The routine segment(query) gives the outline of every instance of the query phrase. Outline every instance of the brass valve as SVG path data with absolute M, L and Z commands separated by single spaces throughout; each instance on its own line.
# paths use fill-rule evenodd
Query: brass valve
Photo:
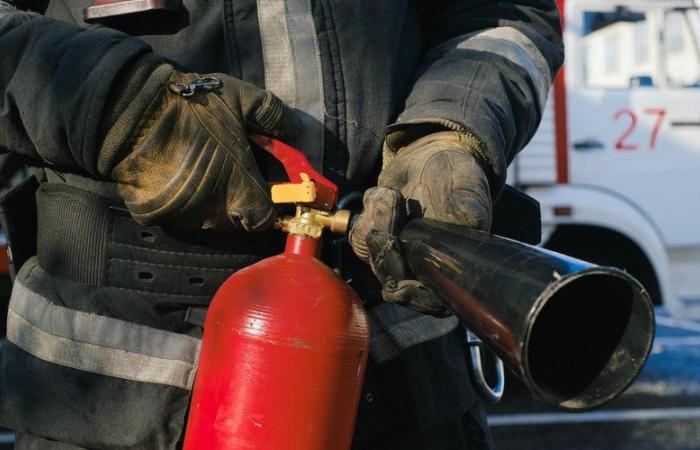
M 302 183 L 282 183 L 273 185 L 271 192 L 272 201 L 277 204 L 288 203 L 293 203 L 297 204 L 295 216 L 286 216 L 277 220 L 275 227 L 290 234 L 308 237 L 316 239 L 321 237 L 324 227 L 337 234 L 346 234 L 348 230 L 350 221 L 350 212 L 346 210 L 338 210 L 334 212 L 310 207 L 304 204 L 311 204 L 316 201 L 316 191 L 314 183 L 306 173 L 300 173 Z
M 340 210 L 332 212 L 297 206 L 296 212 L 295 216 L 286 216 L 278 220 L 275 226 L 279 229 L 290 234 L 303 236 L 313 238 L 320 238 L 324 228 L 328 228 L 332 232 L 338 234 L 346 234 L 348 229 L 350 220 L 350 212 L 346 210 Z

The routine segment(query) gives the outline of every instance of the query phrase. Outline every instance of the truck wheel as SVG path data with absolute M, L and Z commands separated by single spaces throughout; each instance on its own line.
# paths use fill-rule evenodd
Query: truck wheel
M 642 249 L 633 241 L 622 234 L 606 228 L 578 225 L 560 225 L 552 234 L 544 246 L 545 248 L 591 262 L 596 264 L 616 267 L 624 270 L 639 280 L 647 289 L 654 304 L 661 305 L 662 301 L 659 284 L 652 264 Z

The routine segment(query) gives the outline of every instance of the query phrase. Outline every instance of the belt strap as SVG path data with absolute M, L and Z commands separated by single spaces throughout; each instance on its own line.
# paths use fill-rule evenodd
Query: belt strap
M 48 183 L 55 184 L 63 184 L 77 188 L 83 191 L 91 192 L 119 204 L 123 203 L 122 202 L 117 190 L 116 183 L 105 181 L 99 181 L 75 174 L 58 172 L 52 169 L 44 168 L 43 170 L 45 179 Z
M 176 296 L 195 304 L 207 303 L 215 291 L 232 272 L 249 265 L 268 255 L 279 253 L 282 243 L 280 233 L 268 234 L 231 233 L 223 234 L 202 231 L 190 233 L 153 226 L 144 226 L 135 222 L 121 204 L 101 195 L 64 183 L 43 183 L 37 191 L 38 217 L 38 244 L 37 255 L 39 264 L 50 273 L 94 286 L 113 287 L 138 292 Z

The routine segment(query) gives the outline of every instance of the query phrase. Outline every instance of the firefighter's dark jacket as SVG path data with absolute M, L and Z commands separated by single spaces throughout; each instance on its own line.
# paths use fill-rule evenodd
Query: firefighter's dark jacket
M 183 424 L 198 355 L 201 329 L 191 317 L 208 303 L 218 284 L 232 271 L 277 251 L 274 234 L 217 236 L 205 233 L 184 236 L 176 231 L 137 225 L 131 220 L 109 182 L 97 170 L 98 150 L 107 130 L 156 65 L 167 60 L 186 72 L 225 72 L 271 90 L 300 112 L 304 125 L 300 144 L 312 161 L 346 190 L 362 190 L 374 184 L 380 167 L 382 142 L 388 128 L 468 129 L 484 143 L 482 158 L 495 193 L 503 186 L 507 165 L 533 134 L 541 117 L 551 82 L 563 59 L 560 24 L 554 0 L 475 1 L 431 0 L 187 0 L 178 28 L 165 34 L 134 37 L 106 27 L 85 25 L 82 17 L 89 0 L 53 0 L 44 16 L 28 12 L 0 13 L 0 151 L 23 154 L 31 165 L 43 168 L 37 193 L 38 215 L 37 256 L 29 260 L 18 274 L 8 315 L 8 339 L 0 354 L 0 424 L 29 434 L 88 448 L 176 448 L 183 432 Z M 445 447 L 432 447 L 417 439 L 399 448 L 462 448 L 444 426 L 461 417 L 476 400 L 467 378 L 456 319 L 435 319 L 384 303 L 371 312 L 373 368 L 365 387 L 355 444 L 389 437 L 393 430 L 441 430 Z

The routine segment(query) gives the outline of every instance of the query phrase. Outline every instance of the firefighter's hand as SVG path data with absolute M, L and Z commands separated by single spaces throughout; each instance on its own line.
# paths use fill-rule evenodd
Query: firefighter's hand
M 180 228 L 199 229 L 260 231 L 273 224 L 278 213 L 270 199 L 268 187 L 255 162 L 247 135 L 254 133 L 263 134 L 289 141 L 297 128 L 297 121 L 293 112 L 271 93 L 224 74 L 201 75 L 180 73 L 167 66 L 160 66 L 147 83 L 160 76 L 155 98 L 141 99 L 131 103 L 150 103 L 123 144 L 104 151 L 100 156 L 103 164 L 111 167 L 108 172 L 117 183 L 119 193 L 133 217 L 140 223 L 170 224 Z M 132 119 L 128 108 L 109 132 L 118 139 L 120 120 L 127 124 Z M 164 78 L 163 70 L 170 70 Z
M 430 315 L 441 316 L 448 314 L 448 310 L 436 294 L 429 288 L 411 277 L 402 257 L 400 245 L 396 237 L 406 220 L 423 217 L 486 231 L 491 225 L 492 203 L 487 177 L 476 156 L 478 142 L 472 137 L 452 132 L 439 132 L 424 137 L 396 151 L 385 147 L 384 167 L 380 175 L 378 186 L 367 191 L 364 196 L 364 209 L 354 222 L 350 235 L 350 242 L 356 254 L 369 264 L 383 286 L 382 294 L 385 301 L 399 303 Z

